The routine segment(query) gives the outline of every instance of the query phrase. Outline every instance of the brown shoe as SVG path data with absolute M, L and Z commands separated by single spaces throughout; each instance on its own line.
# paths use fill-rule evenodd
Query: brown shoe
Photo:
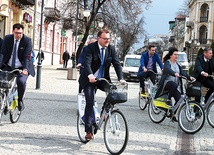
M 93 140 L 94 138 L 93 134 L 91 132 L 87 132 L 86 136 L 85 137 L 86 140 Z

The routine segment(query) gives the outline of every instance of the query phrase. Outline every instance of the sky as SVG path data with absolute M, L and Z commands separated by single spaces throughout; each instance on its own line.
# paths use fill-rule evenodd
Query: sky
M 145 23 L 144 28 L 145 30 L 148 34 L 148 36 L 152 36 L 156 34 L 168 34 L 169 32 L 169 21 L 174 21 L 176 14 L 179 10 L 179 9 L 183 7 L 184 1 L 185 0 L 152 0 L 152 2 L 147 11 L 144 7 L 143 16 L 144 14 Z M 134 45 L 134 48 L 137 49 L 142 47 L 144 38 L 142 38 L 139 43 Z

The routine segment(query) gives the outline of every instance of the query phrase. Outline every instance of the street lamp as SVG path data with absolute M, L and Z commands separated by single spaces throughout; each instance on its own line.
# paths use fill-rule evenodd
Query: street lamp
M 102 28 L 104 26 L 104 22 L 103 21 L 99 21 L 98 23 L 98 27 Z
M 38 61 L 37 70 L 36 85 L 36 89 L 40 89 L 41 77 L 41 71 L 42 65 L 41 56 L 42 50 L 41 52 L 42 42 L 42 35 L 43 21 L 43 12 L 44 4 L 44 0 L 42 0 L 41 10 L 41 14 L 40 27 L 40 35 L 39 46 Z
M 83 16 L 88 18 L 90 15 L 90 10 L 87 9 L 83 11 Z

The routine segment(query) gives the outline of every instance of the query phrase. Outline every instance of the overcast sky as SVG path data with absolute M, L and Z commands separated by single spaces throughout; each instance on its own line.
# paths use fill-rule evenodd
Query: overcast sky
M 179 9 L 183 7 L 184 1 L 185 0 L 151 0 L 153 1 L 151 5 L 148 10 L 144 10 L 144 12 L 143 14 L 145 18 L 145 23 L 144 28 L 150 37 L 156 34 L 168 34 L 169 30 L 169 21 L 174 21 L 175 16 L 176 18 L 176 14 L 179 10 Z M 143 46 L 143 39 L 145 38 L 142 38 L 142 41 L 134 46 L 135 48 L 136 49 L 137 49 Z

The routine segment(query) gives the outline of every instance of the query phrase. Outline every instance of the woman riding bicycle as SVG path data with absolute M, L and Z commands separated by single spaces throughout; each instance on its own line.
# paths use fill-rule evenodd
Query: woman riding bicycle
M 181 87 L 182 81 L 179 80 L 180 75 L 187 77 L 190 80 L 194 80 L 194 77 L 190 77 L 187 73 L 182 70 L 181 66 L 177 63 L 178 55 L 178 49 L 174 47 L 171 47 L 169 50 L 168 54 L 164 57 L 164 66 L 163 73 L 159 82 L 158 88 L 156 93 L 155 98 L 157 98 L 163 95 L 164 94 L 168 93 L 166 104 L 170 107 L 172 106 L 171 99 L 171 97 L 174 97 L 175 101 L 175 105 L 178 102 L 181 97 L 182 92 L 183 94 Z M 175 116 L 173 116 L 172 119 L 173 121 L 177 121 L 177 120 Z

